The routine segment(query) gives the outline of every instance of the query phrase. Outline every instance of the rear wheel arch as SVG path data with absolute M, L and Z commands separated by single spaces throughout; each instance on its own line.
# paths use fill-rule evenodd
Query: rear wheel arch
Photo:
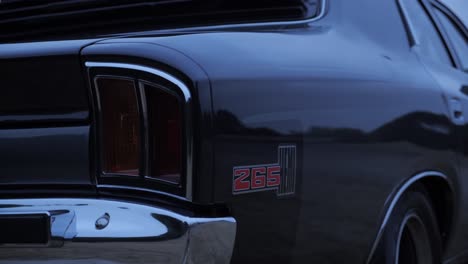
M 440 232 L 442 238 L 443 250 L 447 244 L 451 230 L 453 225 L 453 221 L 455 217 L 455 202 L 454 191 L 449 180 L 439 177 L 426 177 L 417 182 L 422 184 L 426 190 L 436 214 Z
M 408 179 L 396 189 L 388 199 L 386 203 L 387 204 L 384 216 L 373 244 L 366 263 L 372 263 L 388 222 L 398 202 L 403 195 L 414 188 L 423 187 L 425 190 L 435 212 L 442 240 L 443 251 L 447 243 L 455 216 L 455 198 L 453 185 L 451 179 L 444 173 L 436 171 L 424 171 L 426 172 L 419 173 Z

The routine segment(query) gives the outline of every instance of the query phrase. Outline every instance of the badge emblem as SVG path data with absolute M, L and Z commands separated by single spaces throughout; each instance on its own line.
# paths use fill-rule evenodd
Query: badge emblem
M 295 193 L 296 177 L 296 145 L 280 145 L 278 148 L 278 159 L 277 163 L 245 166 L 238 166 L 233 168 L 233 194 L 238 194 L 262 191 L 276 190 L 277 195 L 280 196 L 290 195 Z

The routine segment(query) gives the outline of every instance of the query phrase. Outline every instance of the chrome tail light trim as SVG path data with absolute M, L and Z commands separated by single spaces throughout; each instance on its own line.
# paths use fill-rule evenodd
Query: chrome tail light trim
M 186 142 L 186 157 L 185 186 L 185 197 L 188 201 L 192 201 L 193 195 L 193 146 L 193 136 L 191 114 L 192 95 L 187 85 L 176 77 L 166 72 L 153 68 L 140 65 L 124 63 L 108 62 L 95 62 L 89 61 L 84 63 L 87 68 L 112 68 L 134 70 L 148 73 L 164 79 L 170 82 L 179 88 L 184 97 L 185 105 L 185 133 L 184 138 Z

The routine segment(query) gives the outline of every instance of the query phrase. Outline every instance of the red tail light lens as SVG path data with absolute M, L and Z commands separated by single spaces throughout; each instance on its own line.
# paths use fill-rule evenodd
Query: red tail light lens
M 183 112 L 184 106 L 177 91 L 159 85 L 136 79 L 103 76 L 95 78 L 96 92 L 99 109 L 99 129 L 101 164 L 101 172 L 104 177 L 99 179 L 106 184 L 129 185 L 146 188 L 155 188 L 159 190 L 171 192 L 183 192 L 183 184 L 182 172 L 184 168 L 183 163 L 183 149 L 185 144 L 183 134 L 184 125 Z M 125 178 L 120 176 L 135 176 Z
M 120 79 L 114 78 L 98 78 L 96 81 L 101 111 L 101 130 L 102 152 L 101 150 L 102 169 L 103 173 L 118 174 L 138 176 L 140 172 L 140 123 L 136 90 L 135 85 L 133 80 Z
M 149 163 L 149 177 L 173 183 L 179 184 L 181 180 L 182 148 L 182 124 L 181 105 L 176 95 L 171 92 L 161 88 L 149 85 L 145 85 L 145 91 L 147 106 L 147 110 L 149 129 L 149 152 L 150 156 Z

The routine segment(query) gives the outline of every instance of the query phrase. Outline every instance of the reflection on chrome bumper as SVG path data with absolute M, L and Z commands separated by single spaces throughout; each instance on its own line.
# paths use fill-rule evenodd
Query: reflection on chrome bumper
M 12 199 L 10 200 L 0 200 L 0 216 L 13 214 L 17 215 L 40 214 L 46 215 L 50 218 L 49 239 L 48 244 L 6 244 L 0 245 L 0 263 L 46 263 L 81 264 L 88 263 L 107 264 L 177 263 L 229 263 L 233 249 L 236 230 L 236 222 L 232 217 L 214 218 L 199 218 L 189 217 L 160 208 L 146 205 L 111 200 L 89 199 Z

